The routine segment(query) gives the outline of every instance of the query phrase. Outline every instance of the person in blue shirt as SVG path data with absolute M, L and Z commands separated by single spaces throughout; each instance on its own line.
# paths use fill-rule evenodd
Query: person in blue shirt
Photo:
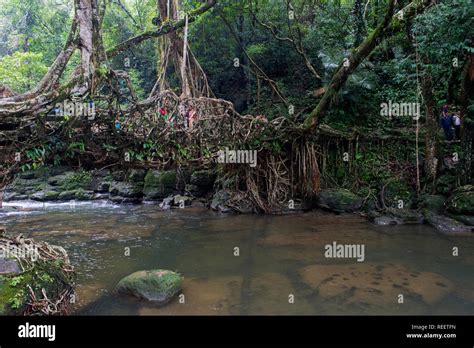
M 440 121 L 440 124 L 443 129 L 445 137 L 445 140 L 450 141 L 452 140 L 452 131 L 453 119 L 451 115 L 449 115 L 449 110 L 448 105 L 444 105 L 442 109 L 442 113 Z

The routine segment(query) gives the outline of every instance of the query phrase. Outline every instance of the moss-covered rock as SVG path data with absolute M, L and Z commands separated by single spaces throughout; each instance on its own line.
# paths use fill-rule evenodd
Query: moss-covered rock
M 474 215 L 474 185 L 465 185 L 454 190 L 452 195 L 448 199 L 446 203 L 446 210 L 454 214 L 467 215 Z
M 149 170 L 144 178 L 144 182 L 143 193 L 146 199 L 162 199 L 172 194 L 176 189 L 176 181 L 177 183 L 176 173 L 174 170 L 166 171 L 161 171 Z
M 43 243 L 36 244 L 33 240 L 27 240 L 17 245 L 15 240 L 4 237 L 0 242 L 0 315 L 47 314 L 64 314 L 73 297 L 75 282 L 75 273 L 70 265 L 66 252 L 61 248 Z M 44 298 L 44 293 L 53 303 L 57 303 L 57 311 L 48 307 L 48 303 L 37 300 Z M 21 259 L 24 270 L 16 260 Z
M 319 198 L 319 206 L 323 208 L 329 209 L 338 212 L 351 212 L 359 209 L 362 205 L 363 200 L 359 197 L 348 190 L 344 189 L 325 189 L 320 191 Z
M 39 191 L 35 193 L 30 196 L 30 199 L 37 201 L 42 201 L 40 202 L 49 201 L 53 201 L 59 198 L 59 192 L 50 190 L 46 190 L 44 191 Z
M 444 206 L 446 198 L 444 196 L 440 195 L 421 195 L 418 204 L 419 208 L 424 209 L 425 209 L 434 213 L 439 214 L 443 213 L 444 209 Z
M 62 190 L 66 191 L 70 190 L 85 189 L 89 189 L 92 181 L 92 173 L 84 171 L 78 172 L 69 172 L 65 174 L 62 180 L 60 185 Z
M 109 189 L 109 193 L 113 196 L 120 196 L 126 198 L 140 198 L 142 195 L 142 190 L 141 186 L 134 183 L 120 182 L 114 182 L 116 181 L 112 182 Z
M 216 176 L 213 172 L 212 170 L 200 170 L 192 173 L 190 181 L 190 183 L 199 187 L 211 189 L 214 183 Z
M 225 189 L 217 191 L 213 196 L 212 199 L 210 206 L 212 210 L 219 211 L 225 213 L 230 212 L 232 211 L 230 207 L 228 207 L 227 203 L 231 197 L 231 192 L 226 189 Z
M 183 277 L 179 274 L 171 271 L 158 269 L 159 270 L 149 270 L 136 272 L 122 279 L 116 286 L 116 291 L 120 294 L 127 295 L 153 302 L 159 304 L 165 304 L 171 300 L 181 289 Z
M 137 182 L 143 182 L 145 177 L 146 171 L 142 169 L 131 169 L 127 176 L 128 181 Z

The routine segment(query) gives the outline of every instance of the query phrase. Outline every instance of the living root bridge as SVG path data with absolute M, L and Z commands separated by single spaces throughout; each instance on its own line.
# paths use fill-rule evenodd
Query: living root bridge
M 9 303 L 2 303 L 5 299 L 3 294 L 1 306 L 13 306 L 14 310 L 22 312 L 15 314 L 32 315 L 58 315 L 67 314 L 72 303 L 74 303 L 75 272 L 69 260 L 67 253 L 62 247 L 51 245 L 45 242 L 37 242 L 19 235 L 13 238 L 2 235 L 0 239 L 0 250 L 3 255 L 16 260 L 21 269 L 21 273 L 12 275 L 3 282 L 0 288 L 0 294 L 9 293 L 4 287 L 9 287 L 13 297 L 6 299 Z

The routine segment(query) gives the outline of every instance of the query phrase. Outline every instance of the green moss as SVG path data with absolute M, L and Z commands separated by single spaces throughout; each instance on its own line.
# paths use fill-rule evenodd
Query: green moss
M 119 293 L 131 295 L 139 298 L 143 298 L 151 301 L 155 301 L 161 303 L 166 303 L 181 290 L 181 287 L 183 278 L 180 274 L 166 270 L 157 269 L 159 270 L 139 271 L 134 273 L 124 278 L 118 283 L 116 288 Z
M 161 172 L 160 180 L 161 182 L 164 187 L 174 187 L 176 184 L 176 172 L 174 171 L 166 171 L 162 173 Z
M 28 290 L 27 285 L 32 283 L 32 272 L 27 272 L 19 275 L 9 276 L 0 276 L 0 315 L 10 314 L 14 314 L 23 310 L 26 306 Z
M 88 187 L 90 185 L 92 178 L 91 173 L 87 172 L 83 171 L 85 172 L 80 172 L 69 174 L 66 177 L 64 181 L 62 187 L 61 185 L 62 190 L 69 191 L 80 189 L 84 189 Z
M 29 296 L 29 285 L 33 290 L 37 298 L 42 298 L 41 290 L 45 290 L 49 298 L 53 299 L 58 298 L 60 294 L 65 288 L 74 284 L 73 276 L 66 275 L 62 270 L 63 263 L 60 259 L 55 261 L 40 262 L 34 263 L 34 268 L 26 272 L 20 274 L 9 276 L 0 276 L 0 315 L 18 314 L 22 314 L 26 307 Z
M 176 184 L 176 171 L 165 171 L 163 172 L 149 171 L 145 177 L 144 182 L 144 186 L 147 188 L 174 188 Z

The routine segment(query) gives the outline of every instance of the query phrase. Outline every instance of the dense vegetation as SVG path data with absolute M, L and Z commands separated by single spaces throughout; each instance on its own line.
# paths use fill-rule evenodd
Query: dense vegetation
M 232 165 L 219 168 L 223 183 L 234 182 L 237 189 L 251 191 L 254 203 L 264 210 L 272 210 L 260 200 L 281 204 L 293 189 L 302 197 L 312 196 L 322 187 L 343 187 L 375 199 L 381 190 L 394 199 L 405 198 L 411 202 L 422 193 L 448 194 L 458 186 L 471 182 L 473 173 L 472 153 L 474 114 L 472 81 L 474 77 L 472 3 L 467 0 L 422 1 L 354 0 L 265 0 L 171 1 L 171 14 L 163 12 L 170 4 L 165 0 L 93 0 L 92 46 L 86 47 L 74 30 L 79 0 L 0 0 L 0 85 L 8 86 L 16 95 L 8 94 L 0 102 L 0 116 L 5 120 L 19 117 L 22 121 L 8 122 L 1 132 L 4 155 L 3 174 L 5 184 L 10 174 L 47 165 L 63 164 L 90 169 L 118 163 L 124 167 L 158 168 L 195 165 L 208 167 L 217 145 L 259 150 L 260 170 L 243 170 Z M 245 141 L 232 139 L 190 141 L 186 135 L 156 132 L 163 124 L 156 121 L 144 125 L 146 136 L 117 134 L 117 124 L 126 124 L 128 118 L 150 115 L 134 107 L 149 96 L 157 85 L 178 95 L 187 96 L 182 73 L 183 42 L 189 41 L 189 81 L 202 81 L 206 76 L 211 92 L 207 96 L 232 102 L 237 115 L 249 115 L 261 123 Z M 72 95 L 87 103 L 94 102 L 101 112 L 98 125 L 68 116 L 48 123 L 45 117 L 56 105 Z M 461 142 L 445 143 L 438 123 L 441 107 L 446 104 L 462 114 L 463 126 Z M 421 103 L 420 114 L 388 117 L 381 114 L 382 104 L 391 103 Z M 50 76 L 50 82 L 42 80 L 49 67 L 55 67 L 58 55 L 64 54 L 77 35 L 78 44 L 62 68 Z M 8 124 L 24 128 L 25 119 L 35 124 L 30 133 L 12 137 Z M 125 46 L 119 44 L 144 34 L 148 36 L 139 43 Z M 132 159 L 124 160 L 122 154 L 125 148 Z M 192 98 L 206 97 L 191 90 Z M 83 62 L 87 51 L 91 54 L 90 62 Z M 189 19 L 189 29 L 184 31 L 186 14 Z M 20 148 L 21 161 L 13 160 Z M 455 166 L 446 165 L 455 156 Z M 281 190 L 288 194 L 273 193 Z

